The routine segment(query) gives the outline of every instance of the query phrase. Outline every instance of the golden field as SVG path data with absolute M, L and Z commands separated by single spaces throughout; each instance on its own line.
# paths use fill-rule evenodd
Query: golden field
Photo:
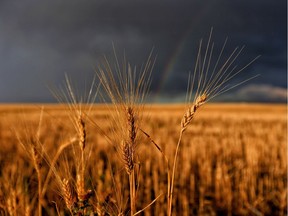
M 183 135 L 178 158 L 175 176 L 172 211 L 174 215 L 287 215 L 287 105 L 229 104 L 206 104 L 196 115 Z M 77 173 L 80 159 L 75 127 L 71 121 L 72 111 L 63 105 L 0 105 L 0 215 L 38 215 L 39 207 L 43 215 L 70 215 L 66 200 L 70 200 L 72 206 L 77 204 Z M 96 105 L 85 112 L 86 141 L 84 154 L 85 168 L 85 199 L 76 207 L 85 209 L 76 215 L 130 215 L 129 183 L 122 160 L 116 147 L 122 143 L 111 142 L 116 129 L 111 114 L 110 106 Z M 167 215 L 167 165 L 164 154 L 167 158 L 171 167 L 179 135 L 181 119 L 185 111 L 185 107 L 181 105 L 147 105 L 143 111 L 141 127 L 162 150 L 163 155 L 145 134 L 138 131 L 139 144 L 135 150 L 135 155 L 138 173 L 136 184 L 136 211 L 143 210 L 137 215 Z M 67 183 L 67 188 L 63 189 L 63 183 Z M 151 203 L 156 198 L 155 202 Z

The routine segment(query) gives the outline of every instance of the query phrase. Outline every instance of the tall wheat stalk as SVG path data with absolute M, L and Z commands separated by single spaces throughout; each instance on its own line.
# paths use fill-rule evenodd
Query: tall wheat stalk
M 130 64 L 127 62 L 125 56 L 121 67 L 115 53 L 115 65 L 111 65 L 106 57 L 103 63 L 98 69 L 97 74 L 105 92 L 115 108 L 111 113 L 114 119 L 113 123 L 116 128 L 114 132 L 115 137 L 113 142 L 119 154 L 128 176 L 129 183 L 130 203 L 130 212 L 131 216 L 137 212 L 136 206 L 137 196 L 137 189 L 136 184 L 138 180 L 137 176 L 139 171 L 136 167 L 138 163 L 136 161 L 137 151 L 137 147 L 139 143 L 139 135 L 138 131 L 140 127 L 142 118 L 141 111 L 143 108 L 143 104 L 150 82 L 151 71 L 153 67 L 154 63 L 151 59 L 151 54 L 147 61 L 138 74 L 135 66 L 133 69 Z
M 253 78 L 247 79 L 231 86 L 227 85 L 229 81 L 241 72 L 259 57 L 257 57 L 238 70 L 235 61 L 245 47 L 240 48 L 236 47 L 227 58 L 222 59 L 222 56 L 228 39 L 226 39 L 216 60 L 213 61 L 214 51 L 214 42 L 211 42 L 213 29 L 212 29 L 209 36 L 206 48 L 202 51 L 202 39 L 200 42 L 195 66 L 193 76 L 190 76 L 187 91 L 187 97 L 186 99 L 190 104 L 183 116 L 180 125 L 180 132 L 174 156 L 171 178 L 168 175 L 167 212 L 168 216 L 172 216 L 172 207 L 175 175 L 177 167 L 177 162 L 182 138 L 184 132 L 192 121 L 197 111 L 206 103 L 213 98 Z M 193 93 L 195 98 L 191 101 Z M 196 81 L 196 87 L 193 85 Z M 202 53 L 204 50 L 204 56 Z
M 75 92 L 75 88 L 67 75 L 66 78 L 65 89 L 61 89 L 57 92 L 53 92 L 57 99 L 61 102 L 67 103 L 70 113 L 69 117 L 70 117 L 72 125 L 74 126 L 78 143 L 77 149 L 73 151 L 74 157 L 75 158 L 76 172 L 75 186 L 76 190 L 77 199 L 72 202 L 77 203 L 77 207 L 72 211 L 80 214 L 85 214 L 88 201 L 91 195 L 91 190 L 86 189 L 85 182 L 86 164 L 87 160 L 86 155 L 87 134 L 86 125 L 86 117 L 89 113 L 96 98 L 98 90 L 94 89 L 94 84 L 95 79 L 93 79 L 88 95 L 80 96 Z M 62 190 L 63 197 L 68 209 L 71 211 L 71 201 L 69 205 L 67 205 L 67 197 L 71 197 L 71 195 L 67 196 L 67 192 L 71 191 L 68 187 L 69 183 L 67 179 L 61 180 L 61 176 L 58 176 L 58 182 Z M 57 159 L 64 148 L 65 148 L 72 143 L 69 143 L 64 146 L 61 146 L 59 150 L 55 156 L 56 159 L 52 161 L 54 166 Z M 56 172 L 55 168 L 54 170 L 55 174 Z

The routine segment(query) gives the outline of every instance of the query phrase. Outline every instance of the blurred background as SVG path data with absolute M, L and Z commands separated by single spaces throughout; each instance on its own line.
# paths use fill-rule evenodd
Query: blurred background
M 100 0 L 94 1 L 88 0 L 50 1 L 22 0 L 14 1 L 0 1 L 0 102 L 57 102 L 50 91 L 64 84 L 66 73 L 73 82 L 79 84 L 79 93 L 88 85 L 95 74 L 95 69 L 105 54 L 108 59 L 113 59 L 113 42 L 120 60 L 124 52 L 131 65 L 141 66 L 146 60 L 153 48 L 153 57 L 157 57 L 153 72 L 149 102 L 165 103 L 184 102 L 189 71 L 193 71 L 200 39 L 203 38 L 206 43 L 213 26 L 213 41 L 215 41 L 215 53 L 219 52 L 226 38 L 228 38 L 224 56 L 228 56 L 236 46 L 246 45 L 238 59 L 240 66 L 245 66 L 257 56 L 262 55 L 259 59 L 241 73 L 233 82 L 240 82 L 260 73 L 258 77 L 218 97 L 216 101 L 243 102 L 275 102 L 280 103 L 287 102 L 287 0 L 281 0 L 233 0 L 164 0 Z

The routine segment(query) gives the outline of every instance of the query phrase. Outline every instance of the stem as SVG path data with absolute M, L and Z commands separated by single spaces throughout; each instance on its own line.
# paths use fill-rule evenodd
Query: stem
M 38 167 L 36 167 L 37 176 L 38 180 L 38 200 L 39 198 L 38 203 L 38 216 L 42 216 L 42 206 L 41 202 L 42 198 L 42 190 L 41 177 L 40 168 Z
M 144 131 L 140 128 L 139 128 L 142 133 L 150 140 L 150 142 L 154 144 L 154 145 L 157 149 L 162 155 L 166 163 L 167 169 L 167 189 L 168 199 L 168 203 L 170 202 L 169 199 L 170 189 L 171 185 L 170 168 L 169 161 L 163 150 L 161 148 L 150 136 L 149 134 Z M 136 215 L 143 211 L 144 209 L 148 207 L 148 206 L 146 207 L 145 208 L 141 210 L 134 214 Z M 157 198 L 161 196 L 160 195 L 152 202 L 151 203 L 151 204 L 155 202 Z M 168 216 L 169 215 L 169 211 L 167 207 Z M 170 205 L 169 203 L 168 206 Z
M 141 213 L 142 212 L 143 212 L 148 208 L 154 203 L 155 203 L 160 196 L 162 196 L 162 194 L 159 194 L 161 195 L 157 195 L 159 196 L 157 197 L 149 204 L 145 207 L 134 214 L 133 216 L 135 216 Z
M 60 155 L 64 149 L 72 144 L 76 139 L 74 138 L 72 139 L 68 142 L 62 145 L 61 145 L 53 159 L 51 163 L 50 164 L 50 168 L 44 182 L 41 194 L 41 195 L 43 198 L 45 194 L 48 186 L 49 181 L 54 171 L 55 174 L 55 165 Z
M 130 202 L 131 212 L 131 216 L 133 216 L 136 212 L 136 201 L 135 203 L 136 195 L 135 178 L 135 169 L 133 168 L 129 176 L 130 193 Z
M 177 160 L 179 152 L 180 145 L 182 137 L 184 131 L 185 130 L 181 129 L 175 153 L 174 158 L 172 172 L 171 180 L 169 185 L 170 185 L 168 192 L 168 204 L 167 215 L 170 216 L 172 215 L 172 206 L 173 192 L 174 184 L 175 174 L 177 162 Z

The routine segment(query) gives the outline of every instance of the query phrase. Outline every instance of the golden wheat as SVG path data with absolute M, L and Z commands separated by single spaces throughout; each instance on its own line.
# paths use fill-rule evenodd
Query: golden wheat
M 199 108 L 206 102 L 207 98 L 206 94 L 204 93 L 196 98 L 195 104 L 194 104 L 189 108 L 188 109 L 185 113 L 181 121 L 181 129 L 184 131 L 191 122 L 194 116 L 194 115 L 198 109 Z
M 76 201 L 74 197 L 70 187 L 69 182 L 67 179 L 63 179 L 62 182 L 62 188 L 61 186 L 62 190 L 63 198 L 67 207 L 72 214 L 73 214 Z
M 132 67 L 125 58 L 121 66 L 116 56 L 113 67 L 106 58 L 96 73 L 103 90 L 102 99 L 111 101 L 113 108 L 107 105 L 111 112 L 103 111 L 100 116 L 92 106 L 97 92 L 93 96 L 94 80 L 87 98 L 77 97 L 70 80 L 66 76 L 66 88 L 56 94 L 59 100 L 68 104 L 61 109 L 70 111 L 64 122 L 49 122 L 52 118 L 47 118 L 43 125 L 43 108 L 38 124 L 28 119 L 34 129 L 36 124 L 37 130 L 27 130 L 21 136 L 21 128 L 15 128 L 17 140 L 24 148 L 20 151 L 13 152 L 12 157 L 6 158 L 2 157 L 2 153 L 9 152 L 14 148 L 18 149 L 17 145 L 10 147 L 6 145 L 1 151 L 0 166 L 4 171 L 0 171 L 0 214 L 16 215 L 20 212 L 41 214 L 76 215 L 165 215 L 164 208 L 167 215 L 247 215 L 252 214 L 257 215 L 268 214 L 285 215 L 286 211 L 287 189 L 287 159 L 281 150 L 285 145 L 284 141 L 287 136 L 281 135 L 285 128 L 283 117 L 273 116 L 262 121 L 254 115 L 249 119 L 245 112 L 241 119 L 238 112 L 231 117 L 227 111 L 212 118 L 211 114 L 191 124 L 198 110 L 211 99 L 238 85 L 227 87 L 228 82 L 247 67 L 250 63 L 238 70 L 232 65 L 243 49 L 236 48 L 227 59 L 221 59 L 225 47 L 226 40 L 214 65 L 212 60 L 214 44 L 211 31 L 204 54 L 201 40 L 198 52 L 193 76 L 189 80 L 187 97 L 188 107 L 181 118 L 178 111 L 164 116 L 164 109 L 160 106 L 161 116 L 157 111 L 151 123 L 146 120 L 144 111 L 145 99 L 150 82 L 151 71 L 154 64 L 150 56 L 140 73 L 136 74 L 136 67 Z M 144 134 L 163 156 L 160 160 L 154 149 L 145 144 Z M 278 128 L 273 133 L 262 133 L 271 131 L 270 125 Z M 15 164 L 9 164 L 14 158 L 19 158 Z M 62 139 L 69 140 L 68 144 L 63 144 Z M 180 123 L 180 133 L 175 125 Z M 56 193 L 57 188 L 63 203 Z M 171 171 L 169 162 L 173 158 Z M 215 122 L 216 126 L 211 126 L 210 122 Z M 40 132 L 49 131 L 49 135 Z M 12 183 L 4 183 L 11 179 Z M 50 205 L 52 199 L 55 206 Z M 13 140 L 10 133 L 9 141 Z M 1 131 L 0 136 L 5 138 Z M 160 195 L 167 193 L 166 197 Z
M 282 150 L 287 148 L 287 120 L 286 105 L 227 105 L 207 104 L 198 116 L 196 121 L 191 124 L 182 139 L 177 168 L 180 175 L 175 175 L 175 180 L 172 205 L 172 215 L 230 215 L 234 214 L 243 215 L 252 215 L 256 212 L 266 215 L 287 215 L 287 160 L 286 153 Z M 20 215 L 27 211 L 34 215 L 38 214 L 38 197 L 37 174 L 31 157 L 27 157 L 27 152 L 18 145 L 14 132 L 8 129 L 10 125 L 15 125 L 17 131 L 23 131 L 22 125 L 16 123 L 20 120 L 17 115 L 19 108 L 14 106 L 6 107 L 2 106 L 0 114 L 2 119 L 1 123 L 0 176 L 0 215 L 9 215 L 8 209 L 13 215 Z M 58 184 L 57 178 L 51 176 L 47 187 L 44 183 L 42 192 L 46 186 L 46 192 L 42 194 L 42 208 L 43 214 L 57 215 L 57 208 L 60 215 L 67 215 L 70 211 L 65 202 L 61 184 L 63 178 L 69 179 L 70 200 L 74 201 L 76 211 L 77 204 L 75 163 L 73 149 L 73 145 L 78 148 L 78 134 L 75 139 L 75 130 L 70 123 L 70 119 L 64 106 L 50 106 L 46 105 L 41 131 L 49 131 L 49 134 L 42 133 L 41 139 L 49 156 L 58 162 L 48 163 L 42 161 L 41 174 L 42 182 L 46 181 L 47 172 L 51 170 L 49 164 L 53 164 L 61 177 Z M 89 200 L 94 209 L 94 213 L 99 212 L 115 215 L 130 215 L 130 206 L 126 204 L 129 197 L 129 182 L 122 170 L 122 164 L 119 164 L 119 157 L 115 157 L 115 149 L 107 143 L 106 139 L 94 125 L 87 122 L 85 126 L 87 132 L 92 131 L 86 139 L 90 146 L 95 146 L 86 164 L 86 186 L 94 191 Z M 167 171 L 165 160 L 160 160 L 158 152 L 149 145 L 139 145 L 141 167 L 139 175 L 139 182 L 140 186 L 137 190 L 136 209 L 142 209 L 167 190 Z M 179 132 L 177 125 L 182 119 L 182 113 L 184 106 L 152 106 L 149 112 L 150 120 L 144 118 L 142 123 L 153 139 L 169 159 L 174 155 Z M 106 106 L 96 106 L 91 109 L 90 115 L 102 122 L 101 127 L 109 136 L 113 137 L 113 131 L 108 119 L 113 120 Z M 167 208 L 167 200 L 166 196 L 161 196 L 140 215 L 164 215 Z M 39 108 L 35 106 L 27 106 L 24 110 L 26 124 L 37 127 L 39 120 Z M 67 162 L 72 170 L 66 170 L 60 165 Z M 35 134 L 35 130 L 30 129 L 30 133 Z M 72 136 L 72 140 L 66 138 Z

